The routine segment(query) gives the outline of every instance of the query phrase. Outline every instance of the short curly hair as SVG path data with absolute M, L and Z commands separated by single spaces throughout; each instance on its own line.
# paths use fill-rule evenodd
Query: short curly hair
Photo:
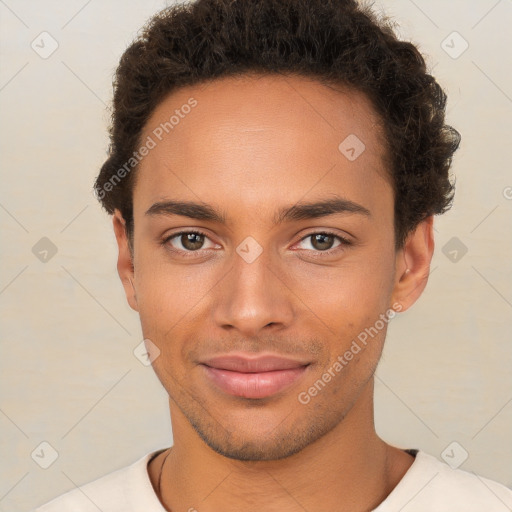
M 114 92 L 108 155 L 95 181 L 94 190 L 104 209 L 111 215 L 118 208 L 125 219 L 129 243 L 133 251 L 133 210 L 132 195 L 137 164 L 133 163 L 133 169 L 126 169 L 141 141 L 141 133 L 154 110 L 167 95 L 179 88 L 218 78 L 254 73 L 269 74 L 292 74 L 315 79 L 324 84 L 332 83 L 348 86 L 365 94 L 382 119 L 387 150 L 384 157 L 394 190 L 395 248 L 402 247 L 409 232 L 430 215 L 444 213 L 453 204 L 454 184 L 449 175 L 452 158 L 460 143 L 460 133 L 445 123 L 446 94 L 433 77 L 427 73 L 425 60 L 414 44 L 397 39 L 391 19 L 386 16 L 377 16 L 370 6 L 350 0 L 198 0 L 173 5 L 162 10 L 152 17 L 122 56 L 113 81 Z

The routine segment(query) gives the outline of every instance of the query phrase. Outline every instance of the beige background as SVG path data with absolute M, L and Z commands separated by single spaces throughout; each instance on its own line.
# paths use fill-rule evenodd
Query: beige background
M 112 75 L 120 55 L 146 19 L 166 4 L 160 0 L 48 1 L 0 0 L 1 57 L 0 84 L 1 129 L 0 138 L 1 179 L 0 218 L 2 233 L 0 276 L 1 339 L 2 343 L 0 412 L 1 446 L 0 511 L 18 512 L 29 509 L 79 485 L 128 464 L 150 451 L 173 444 L 166 396 L 150 367 L 143 366 L 132 352 L 142 339 L 138 316 L 128 307 L 116 271 L 116 248 L 110 218 L 102 212 L 92 193 L 92 183 L 106 155 L 108 111 Z M 448 121 L 462 133 L 462 144 L 453 163 L 458 185 L 453 211 L 436 220 L 437 243 L 429 286 L 417 305 L 392 322 L 376 385 L 376 423 L 381 437 L 400 446 L 420 448 L 440 458 L 444 449 L 456 440 L 455 457 L 469 456 L 460 468 L 512 485 L 512 271 L 512 178 L 510 161 L 512 102 L 512 73 L 510 65 L 512 2 L 508 0 L 441 1 L 383 0 L 375 4 L 397 20 L 401 36 L 419 44 L 433 72 L 448 93 Z M 58 42 L 58 49 L 44 60 L 30 45 L 45 30 Z M 46 236 L 58 250 L 46 263 L 39 260 L 31 249 Z M 46 441 L 58 452 L 58 459 L 44 470 L 30 456 L 35 449 L 47 463 L 52 450 L 39 443 Z M 449 55 L 442 46 L 455 55 L 465 44 L 455 31 L 470 45 L 457 59 Z

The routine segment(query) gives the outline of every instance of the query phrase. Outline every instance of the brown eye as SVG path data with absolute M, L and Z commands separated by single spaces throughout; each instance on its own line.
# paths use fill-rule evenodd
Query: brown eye
M 313 247 L 318 250 L 322 251 L 331 249 L 333 245 L 335 237 L 333 235 L 322 233 L 317 233 L 319 234 L 310 235 Z
M 166 246 L 172 251 L 186 255 L 186 253 L 192 253 L 200 251 L 200 250 L 210 248 L 214 246 L 213 242 L 210 242 L 211 246 L 209 247 L 205 247 L 205 241 L 210 239 L 206 234 L 198 231 L 180 231 L 182 232 L 175 233 L 167 237 L 162 241 L 162 245 Z
M 352 244 L 349 240 L 337 234 L 329 232 L 317 232 L 315 233 L 310 233 L 301 239 L 300 244 L 309 241 L 309 247 L 305 247 L 305 249 L 313 253 L 327 253 L 329 254 Z M 338 241 L 337 245 L 333 245 Z
M 201 249 L 204 242 L 204 235 L 197 233 L 192 232 L 190 233 L 185 233 L 180 236 L 180 241 L 183 246 L 186 250 L 194 251 L 195 250 Z

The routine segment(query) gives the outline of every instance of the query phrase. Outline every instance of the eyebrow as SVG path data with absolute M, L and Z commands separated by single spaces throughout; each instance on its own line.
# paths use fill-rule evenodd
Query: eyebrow
M 327 199 L 308 203 L 301 202 L 294 205 L 281 208 L 275 215 L 273 221 L 276 225 L 285 222 L 290 222 L 302 220 L 319 218 L 331 215 L 343 213 L 353 213 L 362 215 L 367 217 L 371 217 L 370 211 L 361 205 L 352 201 L 337 196 L 331 199 Z M 185 201 L 166 200 L 154 203 L 146 212 L 145 215 L 152 216 L 156 216 L 160 215 L 167 216 L 177 215 L 199 220 L 213 221 L 222 224 L 226 224 L 227 219 L 223 213 L 218 211 L 208 204 Z

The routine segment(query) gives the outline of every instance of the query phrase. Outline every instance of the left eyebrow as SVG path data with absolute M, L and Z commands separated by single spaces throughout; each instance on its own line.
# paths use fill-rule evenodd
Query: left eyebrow
M 366 216 L 371 218 L 371 213 L 368 209 L 357 203 L 337 196 L 335 198 L 309 203 L 298 203 L 292 206 L 283 208 L 279 210 L 274 219 L 274 224 L 280 224 L 284 222 L 298 221 L 301 220 L 318 218 L 340 213 L 354 213 Z
M 281 224 L 287 222 L 318 218 L 341 213 L 353 213 L 371 217 L 371 212 L 364 206 L 349 200 L 336 196 L 334 198 L 307 203 L 303 202 L 281 208 L 276 213 L 273 220 L 274 224 Z M 226 224 L 226 216 L 211 206 L 207 204 L 185 201 L 179 201 L 168 200 L 155 203 L 147 210 L 145 214 L 151 216 L 163 215 L 168 216 L 176 215 L 183 216 L 199 220 L 206 220 L 216 222 L 222 224 Z

